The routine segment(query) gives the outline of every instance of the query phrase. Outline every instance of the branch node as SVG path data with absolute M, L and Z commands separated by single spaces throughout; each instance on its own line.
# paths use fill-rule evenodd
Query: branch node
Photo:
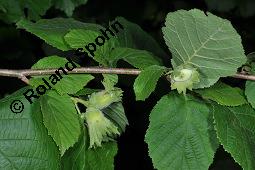
M 21 74 L 18 78 L 25 83 L 29 85 L 29 79 L 27 79 L 27 77 Z

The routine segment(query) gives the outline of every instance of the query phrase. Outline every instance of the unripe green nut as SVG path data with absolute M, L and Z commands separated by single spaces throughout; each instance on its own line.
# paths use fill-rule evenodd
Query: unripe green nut
M 102 109 L 107 107 L 111 104 L 115 102 L 121 101 L 122 92 L 121 90 L 117 90 L 109 91 L 104 90 L 102 91 L 91 94 L 90 98 L 89 99 L 89 105 L 99 109 Z
M 199 82 L 199 74 L 196 70 L 195 68 L 180 68 L 176 70 L 175 69 L 171 77 L 171 89 L 177 89 L 178 93 L 182 93 L 186 94 L 186 89 L 192 90 L 194 84 Z
M 84 113 L 84 117 L 86 121 L 89 133 L 90 140 L 90 144 L 89 148 L 93 148 L 97 146 L 101 146 L 101 144 L 102 142 L 107 140 L 110 138 L 114 138 L 115 136 L 120 134 L 117 127 L 107 118 L 104 115 L 99 109 L 92 107 L 88 107 L 85 114 Z

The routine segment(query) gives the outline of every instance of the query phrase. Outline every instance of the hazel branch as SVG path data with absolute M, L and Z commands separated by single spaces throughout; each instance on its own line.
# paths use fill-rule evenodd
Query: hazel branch
M 71 71 L 65 70 L 69 73 L 67 74 L 80 74 L 84 73 L 97 74 L 115 74 L 134 75 L 139 75 L 141 71 L 139 69 L 121 68 L 115 68 L 95 67 L 79 67 L 81 68 L 76 68 Z M 49 75 L 54 74 L 57 68 L 52 68 L 50 69 L 28 69 L 18 70 L 4 69 L 0 69 L 0 76 L 12 77 L 16 77 L 20 79 L 24 82 L 28 84 L 29 82 L 26 76 L 36 76 Z M 250 80 L 255 81 L 255 75 L 252 75 L 240 73 L 237 73 L 234 75 L 230 77 L 241 79 Z

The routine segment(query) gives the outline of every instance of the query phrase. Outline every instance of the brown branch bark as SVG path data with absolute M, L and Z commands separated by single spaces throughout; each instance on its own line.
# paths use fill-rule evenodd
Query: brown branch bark
M 119 68 L 114 68 L 94 67 L 79 67 L 81 68 L 76 68 L 71 71 L 65 70 L 69 73 L 67 74 L 78 74 L 85 73 L 104 74 L 118 74 L 135 75 L 139 75 L 141 71 L 139 69 Z M 34 76 L 47 75 L 54 74 L 57 68 L 54 68 L 50 69 L 39 69 L 31 70 L 33 69 L 16 70 L 4 69 L 0 69 L 0 76 L 15 77 L 19 78 L 20 79 L 26 83 L 28 83 L 28 78 L 27 80 L 26 76 Z M 255 75 L 251 75 L 239 73 L 234 74 L 236 75 L 230 76 L 232 77 L 240 79 L 243 79 L 255 81 Z
M 140 70 L 136 69 L 117 68 L 112 68 L 94 67 L 79 67 L 81 68 L 76 68 L 71 71 L 69 71 L 65 69 L 68 73 L 69 74 L 77 74 L 86 73 L 105 74 L 121 74 L 134 75 L 138 75 L 140 72 Z M 16 77 L 27 76 L 34 76 L 47 75 L 54 74 L 57 68 L 54 68 L 50 69 L 34 69 L 14 70 L 4 69 L 0 69 L 0 76 Z
M 246 74 L 237 73 L 231 77 L 242 79 L 250 80 L 255 81 L 255 75 L 250 75 Z

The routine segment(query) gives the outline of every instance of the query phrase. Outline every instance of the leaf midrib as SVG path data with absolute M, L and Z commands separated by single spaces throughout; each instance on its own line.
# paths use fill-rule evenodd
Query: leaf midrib
M 211 35 L 210 35 L 206 41 L 202 42 L 201 46 L 197 49 L 194 49 L 194 53 L 189 57 L 188 55 L 189 59 L 188 60 L 184 62 L 184 65 L 190 64 L 194 65 L 195 64 L 190 61 L 193 59 L 196 55 L 197 57 L 198 52 L 205 47 L 205 46 L 213 37 L 214 36 L 220 31 L 223 24 L 224 24 L 223 22 L 219 28 L 218 26 L 218 29 Z M 192 45 L 192 42 L 190 39 L 191 43 Z M 184 45 L 183 48 L 185 49 Z M 187 31 L 186 28 L 185 30 Z

